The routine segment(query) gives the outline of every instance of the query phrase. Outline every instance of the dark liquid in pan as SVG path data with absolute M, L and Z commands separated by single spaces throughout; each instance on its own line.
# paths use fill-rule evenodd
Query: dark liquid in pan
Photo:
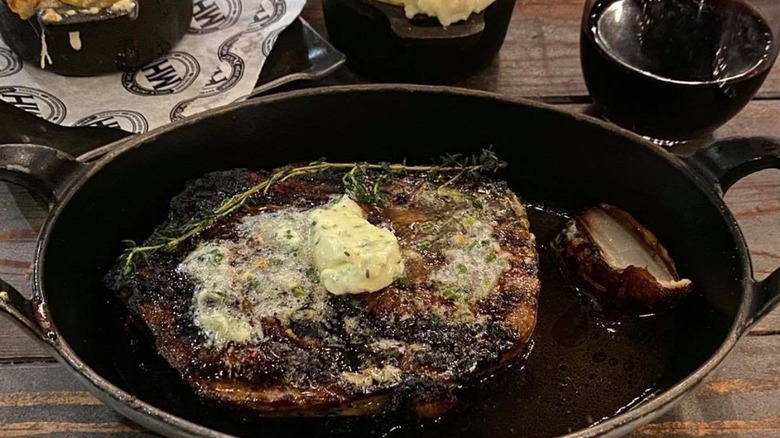
M 128 391 L 161 408 L 200 424 L 232 434 L 250 436 L 352 436 L 356 437 L 375 436 L 400 437 L 412 436 L 481 437 L 551 437 L 578 430 L 627 410 L 685 376 L 708 357 L 721 342 L 728 328 L 728 321 L 705 309 L 696 297 L 677 311 L 664 314 L 639 316 L 606 316 L 593 308 L 590 300 L 583 296 L 549 244 L 569 217 L 563 212 L 543 206 L 528 206 L 533 233 L 537 236 L 542 284 L 538 323 L 533 339 L 534 344 L 526 362 L 503 369 L 493 376 L 459 391 L 460 405 L 439 420 L 409 421 L 390 415 L 378 418 L 260 419 L 216 406 L 203 404 L 179 381 L 176 373 L 143 342 L 117 348 L 115 363 Z M 696 333 L 705 333 L 710 337 L 691 339 L 679 335 L 688 331 L 697 326 Z

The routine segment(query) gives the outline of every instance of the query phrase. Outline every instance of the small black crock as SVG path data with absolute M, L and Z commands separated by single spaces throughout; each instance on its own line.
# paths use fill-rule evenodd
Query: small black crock
M 486 64 L 495 56 L 503 43 L 516 0 L 497 0 L 480 13 L 473 14 L 466 20 L 444 27 L 434 18 L 406 18 L 403 7 L 385 4 L 375 0 L 322 0 L 323 10 L 329 37 L 335 46 L 347 55 L 347 64 L 356 71 L 378 80 L 386 81 L 420 83 L 451 83 L 467 76 Z
M 68 76 L 88 76 L 138 68 L 157 57 L 171 50 L 187 31 L 192 17 L 193 5 L 191 0 L 136 0 L 136 7 L 129 13 L 120 15 L 100 14 L 92 18 L 85 16 L 64 17 L 61 22 L 44 21 L 40 13 L 24 21 L 9 8 L 6 0 L 0 0 L 0 31 L 6 44 L 24 60 L 37 66 L 44 66 L 45 70 Z M 47 52 L 51 62 L 41 59 Z M 42 47 L 45 40 L 46 50 Z

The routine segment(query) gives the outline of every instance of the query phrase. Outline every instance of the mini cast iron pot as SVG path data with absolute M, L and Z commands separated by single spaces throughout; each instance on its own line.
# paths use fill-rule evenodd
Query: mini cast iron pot
M 323 0 L 323 11 L 329 37 L 335 46 L 347 55 L 347 62 L 354 70 L 376 79 L 385 81 L 421 83 L 450 83 L 465 77 L 484 65 L 494 57 L 503 43 L 516 0 L 497 0 L 480 13 L 471 15 L 466 21 L 455 23 L 445 28 L 434 18 L 418 16 L 411 20 L 406 17 L 402 7 L 383 3 L 375 0 Z
M 51 199 L 51 213 L 39 236 L 32 279 L 34 295 L 30 301 L 3 282 L 0 308 L 48 348 L 105 403 L 150 429 L 169 436 L 215 436 L 256 434 L 269 430 L 287 434 L 299 427 L 310 436 L 325 432 L 329 420 L 294 419 L 288 420 L 227 421 L 222 413 L 200 404 L 174 375 L 146 374 L 156 366 L 153 356 L 137 363 L 126 355 L 127 338 L 101 280 L 122 249 L 122 239 L 144 239 L 165 217 L 170 199 L 181 191 L 186 181 L 212 171 L 242 167 L 266 169 L 325 156 L 334 161 L 427 162 L 446 153 L 476 153 L 489 144 L 510 166 L 501 176 L 525 199 L 549 200 L 578 209 L 602 201 L 625 208 L 655 232 L 673 254 L 682 273 L 697 285 L 697 301 L 680 315 L 668 346 L 671 360 L 664 371 L 666 384 L 651 399 L 592 426 L 569 433 L 567 437 L 617 436 L 656 417 L 697 386 L 719 364 L 751 325 L 780 302 L 780 269 L 761 282 L 753 280 L 749 254 L 735 220 L 722 201 L 723 192 L 743 176 L 767 167 L 780 167 L 779 141 L 765 138 L 723 140 L 685 158 L 660 150 L 637 136 L 585 116 L 557 110 L 543 104 L 454 89 L 404 86 L 370 86 L 307 90 L 258 99 L 203 113 L 141 136 L 121 140 L 103 149 L 102 159 L 95 152 L 75 159 L 67 153 L 76 142 L 65 142 L 60 149 L 20 143 L 0 146 L 0 168 L 5 176 Z M 533 423 L 536 413 L 524 413 L 517 403 L 505 412 L 489 412 L 487 428 L 503 431 L 502 423 L 522 415 Z M 701 322 L 703 313 L 722 321 L 717 327 Z M 562 415 L 557 421 L 565 432 L 573 419 Z M 545 224 L 534 224 L 536 234 Z M 504 386 L 494 395 L 512 389 Z
M 9 8 L 6 0 L 0 0 L 0 31 L 6 44 L 25 61 L 62 75 L 85 76 L 136 69 L 163 54 L 169 52 L 188 30 L 194 9 L 191 0 L 135 0 L 135 6 L 130 10 L 119 13 L 102 12 L 97 14 L 79 14 L 72 16 L 61 14 L 62 20 L 58 22 L 44 19 L 42 11 L 27 20 L 23 20 Z M 47 54 L 50 59 L 41 60 Z M 46 50 L 41 46 L 45 42 Z

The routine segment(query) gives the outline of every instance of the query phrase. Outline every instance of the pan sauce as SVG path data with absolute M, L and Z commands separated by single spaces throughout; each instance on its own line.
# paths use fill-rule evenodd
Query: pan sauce
M 473 437 L 552 437 L 578 430 L 627 410 L 683 378 L 694 365 L 701 362 L 721 343 L 729 322 L 695 301 L 699 299 L 694 290 L 692 300 L 672 313 L 631 317 L 606 316 L 592 308 L 589 300 L 581 296 L 573 279 L 565 271 L 563 263 L 549 245 L 569 218 L 567 212 L 544 205 L 526 203 L 533 233 L 537 236 L 542 286 L 538 322 L 533 339 L 534 345 L 525 362 L 502 370 L 490 377 L 459 392 L 460 405 L 440 419 L 420 422 L 400 419 L 390 414 L 377 418 L 332 418 L 256 419 L 252 414 L 228 410 L 205 404 L 192 396 L 173 370 L 142 342 L 115 348 L 115 364 L 129 391 L 167 411 L 220 431 L 243 436 L 378 436 L 397 437 L 416 436 Z M 703 326 L 710 337 L 687 341 L 674 336 L 681 332 L 692 332 L 685 326 Z

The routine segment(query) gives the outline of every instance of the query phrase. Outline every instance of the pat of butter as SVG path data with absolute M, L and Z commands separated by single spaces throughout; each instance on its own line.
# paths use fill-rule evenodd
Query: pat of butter
M 400 246 L 397 239 L 390 230 L 374 226 L 365 219 L 361 207 L 346 195 L 336 202 L 313 210 L 310 215 L 313 224 L 314 250 L 314 263 L 319 272 L 320 281 L 329 293 L 337 295 L 377 291 L 391 284 L 393 280 L 403 274 L 404 268 Z
M 225 294 L 216 289 L 200 289 L 195 296 L 195 323 L 209 333 L 213 334 L 216 341 L 221 342 L 233 341 L 242 343 L 250 340 L 253 332 L 250 324 L 231 314 L 227 305 Z
M 231 315 L 221 309 L 214 309 L 202 310 L 198 308 L 197 324 L 204 329 L 207 333 L 212 333 L 218 342 L 226 342 L 231 341 L 240 343 L 244 343 L 250 341 L 254 332 L 250 324 Z

